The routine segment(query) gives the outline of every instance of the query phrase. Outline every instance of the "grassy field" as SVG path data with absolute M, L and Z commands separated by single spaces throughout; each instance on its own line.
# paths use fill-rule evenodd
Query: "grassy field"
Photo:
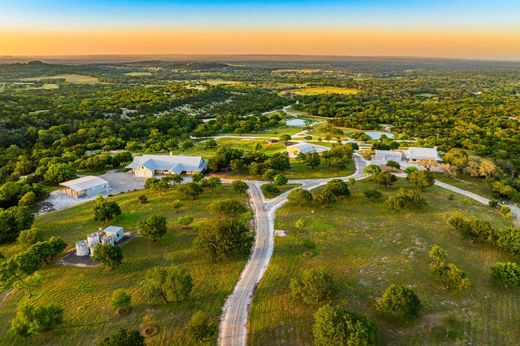
M 474 193 L 490 199 L 492 198 L 492 190 L 485 181 L 485 180 L 481 178 L 477 178 L 466 176 L 458 178 L 451 178 L 446 176 L 442 173 L 434 173 L 436 179 L 442 182 L 444 182 L 460 188 Z
M 354 95 L 359 92 L 357 89 L 347 88 L 328 86 L 323 86 L 319 87 L 307 87 L 291 91 L 297 95 L 309 95 L 330 94 L 350 95 Z
M 21 80 L 30 81 L 50 80 L 55 79 L 65 79 L 67 82 L 77 84 L 93 84 L 100 83 L 99 78 L 89 76 L 74 74 L 59 74 L 61 75 L 44 76 L 24 78 Z
M 265 188 L 263 188 L 267 185 L 263 185 L 261 186 L 262 192 L 265 198 L 270 199 L 274 198 L 285 192 L 290 190 L 301 185 L 302 184 L 285 184 L 283 185 L 277 185 L 277 187 L 279 190 L 279 192 L 277 193 L 271 193 L 265 190 Z
M 323 267 L 331 273 L 337 286 L 336 301 L 347 301 L 351 308 L 374 317 L 379 328 L 381 345 L 516 345 L 520 339 L 520 314 L 520 290 L 501 288 L 491 280 L 489 267 L 497 261 L 515 261 L 514 257 L 500 253 L 494 248 L 480 244 L 473 244 L 464 239 L 447 224 L 448 217 L 454 213 L 485 219 L 500 227 L 509 223 L 492 209 L 457 195 L 450 198 L 450 191 L 434 187 L 423 193 L 429 204 L 425 210 L 393 213 L 380 202 L 368 202 L 362 195 L 362 191 L 375 186 L 369 181 L 359 181 L 353 188 L 353 196 L 330 208 L 311 206 L 303 208 L 287 205 L 278 210 L 275 229 L 287 229 L 289 236 L 276 239 L 273 258 L 256 292 L 251 312 L 249 341 L 251 345 L 312 345 L 313 314 L 317 306 L 310 307 L 289 299 L 288 288 L 290 277 L 312 267 Z M 418 294 L 425 308 L 423 317 L 417 323 L 410 325 L 396 325 L 378 318 L 373 308 L 375 301 L 391 283 L 409 285 Z M 446 291 L 429 270 L 429 260 L 427 253 L 432 245 L 439 245 L 447 251 L 449 259 L 466 272 L 472 281 L 472 288 L 460 293 Z M 297 234 L 293 224 L 300 218 L 306 221 L 307 226 L 302 234 Z M 386 196 L 407 184 L 401 179 L 397 185 L 389 188 L 379 188 Z M 447 322 L 450 317 L 457 322 Z M 312 256 L 303 256 L 310 251 Z M 446 329 L 450 331 L 448 339 Z
M 158 328 L 158 334 L 147 339 L 147 345 L 189 345 L 184 327 L 195 310 L 205 310 L 217 321 L 226 297 L 231 292 L 245 261 L 239 260 L 211 262 L 207 255 L 192 248 L 192 241 L 197 232 L 193 229 L 182 229 L 174 221 L 181 215 L 193 216 L 196 224 L 211 216 L 207 206 L 213 201 L 226 198 L 233 198 L 245 202 L 245 196 L 234 193 L 229 186 L 222 186 L 213 191 L 206 191 L 198 201 L 184 201 L 182 208 L 174 209 L 170 202 L 181 198 L 174 190 L 163 193 L 147 193 L 149 204 L 139 204 L 136 198 L 144 192 L 134 192 L 113 197 L 121 206 L 123 213 L 110 224 L 122 226 L 127 230 L 133 230 L 140 219 L 156 213 L 166 216 L 169 221 L 169 230 L 163 239 L 155 243 L 138 237 L 122 247 L 124 256 L 122 265 L 112 271 L 100 268 L 84 268 L 56 265 L 51 265 L 42 271 L 46 281 L 33 300 L 35 304 L 59 303 L 65 310 L 65 323 L 58 330 L 35 337 L 31 341 L 37 345 L 90 345 L 120 327 L 139 328 L 150 326 Z M 148 268 L 173 264 L 186 266 L 192 274 L 194 285 L 191 302 L 165 304 L 158 300 L 150 299 L 140 282 Z M 44 231 L 46 236 L 56 235 L 62 237 L 70 245 L 100 227 L 99 223 L 93 221 L 92 203 L 86 203 L 79 206 L 38 217 L 35 225 Z M 17 303 L 26 299 L 20 292 L 15 291 L 10 294 L 0 296 L 0 345 L 27 345 L 29 341 L 7 334 L 9 321 L 14 315 Z M 110 304 L 111 293 L 118 288 L 125 288 L 132 294 L 134 307 L 129 315 L 122 317 L 117 316 Z M 17 250 L 16 246 L 3 246 L 0 251 L 9 256 Z
M 125 75 L 133 77 L 139 77 L 148 76 L 152 76 L 152 72 L 144 72 L 140 71 L 142 72 L 131 72 L 125 73 Z

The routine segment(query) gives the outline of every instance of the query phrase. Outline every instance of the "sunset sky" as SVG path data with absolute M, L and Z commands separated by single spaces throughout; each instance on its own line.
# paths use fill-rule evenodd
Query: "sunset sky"
M 201 1 L 133 0 L 92 0 L 86 1 L 64 0 L 0 0 L 0 55 L 88 55 L 107 54 L 293 54 L 338 55 L 417 56 L 520 60 L 520 1 L 507 0 L 485 1 L 448 0 L 425 1 L 399 0 L 345 0 L 341 1 L 289 0 L 205 0 Z

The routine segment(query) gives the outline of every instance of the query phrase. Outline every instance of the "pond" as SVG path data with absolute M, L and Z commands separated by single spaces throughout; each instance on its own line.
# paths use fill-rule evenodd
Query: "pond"
M 295 127 L 310 125 L 315 122 L 314 121 L 305 119 L 293 118 L 295 119 L 290 119 L 286 120 L 286 125 L 289 126 L 297 126 Z
M 372 139 L 378 140 L 379 139 L 384 135 L 388 138 L 394 139 L 394 135 L 390 133 L 384 132 L 366 131 L 365 134 L 366 134 Z

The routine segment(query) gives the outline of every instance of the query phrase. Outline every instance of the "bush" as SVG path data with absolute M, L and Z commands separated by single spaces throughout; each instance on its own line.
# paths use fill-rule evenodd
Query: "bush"
M 193 217 L 185 215 L 184 216 L 180 216 L 177 220 L 177 223 L 183 226 L 181 227 L 184 228 L 185 228 L 190 225 L 193 221 L 194 220 Z
M 138 198 L 139 202 L 142 204 L 146 204 L 148 200 L 147 196 L 143 195 L 140 195 Z
M 11 331 L 18 335 L 25 337 L 29 337 L 47 331 L 54 329 L 58 325 L 63 323 L 63 309 L 59 306 L 55 304 L 44 306 L 34 307 L 27 305 L 20 305 L 17 310 L 15 318 L 11 322 Z
M 390 317 L 394 317 L 407 319 L 419 317 L 422 309 L 422 305 L 417 295 L 410 289 L 400 285 L 391 285 L 386 290 L 383 296 L 376 304 L 376 309 L 380 312 Z
M 248 211 L 248 209 L 240 202 L 236 200 L 230 200 L 226 200 L 216 201 L 210 204 L 209 209 L 212 212 L 222 217 L 234 217 L 239 216 Z
M 234 191 L 240 193 L 245 193 L 248 189 L 248 184 L 240 180 L 234 180 L 231 185 Z
M 277 174 L 274 178 L 274 183 L 277 185 L 283 185 L 287 184 L 288 180 L 288 179 L 285 175 L 279 174 Z
M 347 183 L 339 179 L 332 179 L 325 185 L 325 189 L 333 194 L 338 198 L 341 197 L 350 197 L 351 193 L 350 191 Z
M 419 209 L 424 208 L 427 204 L 423 197 L 416 191 L 407 189 L 401 188 L 396 195 L 388 197 L 385 203 L 388 207 L 394 211 L 401 209 Z
M 496 263 L 491 269 L 493 279 L 504 284 L 507 287 L 520 287 L 520 267 L 517 263 L 507 262 L 505 263 Z
M 365 197 L 366 198 L 371 201 L 375 201 L 381 199 L 383 195 L 380 191 L 373 189 L 369 190 L 367 190 L 363 192 L 363 193 Z
M 200 343 L 212 338 L 216 333 L 217 329 L 216 326 L 206 313 L 202 311 L 196 311 L 191 317 L 189 321 L 187 326 L 188 332 L 193 340 Z
M 301 188 L 299 188 L 292 190 L 288 195 L 288 200 L 292 203 L 298 204 L 298 205 L 302 206 L 312 201 L 313 197 L 311 193 L 307 190 L 305 190 Z
M 145 338 L 136 330 L 120 329 L 110 336 L 106 337 L 97 343 L 97 346 L 145 346 Z
M 334 293 L 334 287 L 332 278 L 325 270 L 318 268 L 312 268 L 303 272 L 302 276 L 291 278 L 290 284 L 289 288 L 293 299 L 302 301 L 308 304 L 318 303 L 327 299 L 331 299 Z
M 34 244 L 43 240 L 43 235 L 40 229 L 38 228 L 33 227 L 33 228 L 26 230 L 21 231 L 19 235 L 17 240 L 19 244 L 26 248 Z
M 179 209 L 181 206 L 182 208 L 183 202 L 179 200 L 176 200 L 172 202 L 172 207 L 175 209 Z
M 314 314 L 315 322 L 313 327 L 314 343 L 317 346 L 346 345 L 347 346 L 375 346 L 378 342 L 377 338 L 378 334 L 377 328 L 375 324 L 370 318 L 351 311 L 344 306 L 336 306 L 326 305 L 316 310 L 318 311 Z
M 262 186 L 263 190 L 268 193 L 275 194 L 281 193 L 278 187 L 276 185 L 272 184 L 266 184 Z
M 434 246 L 430 251 L 429 255 L 432 260 L 430 267 L 433 273 L 439 277 L 444 284 L 446 288 L 451 289 L 449 288 L 455 289 L 460 291 L 470 287 L 471 283 L 469 279 L 463 271 L 458 268 L 455 264 L 447 262 L 447 255 L 445 251 L 441 249 L 437 246 Z
M 125 290 L 121 289 L 116 289 L 112 294 L 111 300 L 113 308 L 120 309 L 130 310 L 131 306 L 131 297 Z
M 264 180 L 271 181 L 278 175 L 278 171 L 277 171 L 274 169 L 268 169 L 263 173 L 262 178 Z
M 420 170 L 418 170 L 411 172 L 408 176 L 408 180 L 413 184 L 420 188 L 422 191 L 426 188 L 434 185 L 435 181 L 434 177 L 432 172 Z
M 185 268 L 176 266 L 171 266 L 169 267 L 156 267 L 151 269 L 146 273 L 146 277 L 144 281 L 144 285 L 151 297 L 159 297 L 163 299 L 166 304 L 172 301 L 178 302 L 188 300 L 193 287 L 193 281 L 190 273 Z

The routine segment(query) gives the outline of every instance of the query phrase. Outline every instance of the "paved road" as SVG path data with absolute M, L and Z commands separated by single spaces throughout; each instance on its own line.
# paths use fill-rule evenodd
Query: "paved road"
M 288 191 L 273 199 L 267 201 L 262 194 L 260 186 L 266 182 L 248 180 L 250 201 L 254 212 L 256 235 L 253 251 L 232 293 L 228 298 L 224 306 L 219 335 L 219 346 L 246 346 L 247 325 L 249 309 L 256 286 L 260 281 L 268 265 L 273 252 L 274 236 L 274 220 L 276 210 L 287 202 Z M 290 183 L 300 183 L 301 187 L 310 190 L 325 184 L 333 178 L 313 179 L 291 180 Z M 352 176 L 341 178 L 345 180 L 351 178 L 360 179 L 364 177 L 363 172 L 366 162 L 360 155 L 354 155 L 356 166 L 356 171 Z

